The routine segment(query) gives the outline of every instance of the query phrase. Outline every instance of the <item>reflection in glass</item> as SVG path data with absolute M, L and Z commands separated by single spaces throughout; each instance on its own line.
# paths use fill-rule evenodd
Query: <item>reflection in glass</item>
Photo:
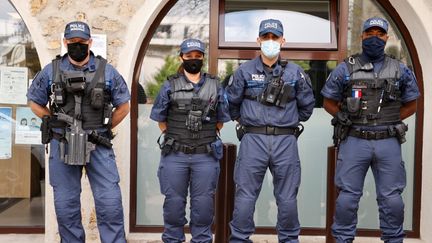
M 13 92 L 20 92 L 19 97 L 24 97 L 28 82 L 40 69 L 40 65 L 36 50 L 29 32 L 19 14 L 8 1 L 0 1 L 0 74 L 0 87 L 8 83 L 8 92 L 2 90 L 3 99 L 8 94 L 8 99 L 4 99 L 0 105 L 0 221 L 0 227 L 24 227 L 43 226 L 45 222 L 44 216 L 45 188 L 45 178 L 44 174 L 45 162 L 45 151 L 44 146 L 40 144 L 40 139 L 29 140 L 28 134 L 40 134 L 38 127 L 40 121 L 26 106 L 26 97 L 24 102 L 16 97 Z M 24 75 L 18 79 L 12 75 L 4 75 L 6 72 L 19 72 Z
M 329 15 L 329 1 L 324 0 L 318 1 L 265 1 L 259 2 L 228 0 L 225 3 L 225 24 L 224 28 L 225 36 L 225 41 L 230 42 L 255 42 L 258 35 L 259 24 L 262 20 L 270 18 L 279 19 L 282 23 L 284 27 L 284 37 L 288 43 L 331 43 L 331 35 Z

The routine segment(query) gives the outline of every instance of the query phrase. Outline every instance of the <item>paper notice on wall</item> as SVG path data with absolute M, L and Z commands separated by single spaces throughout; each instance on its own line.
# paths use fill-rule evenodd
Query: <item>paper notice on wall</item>
M 10 159 L 12 156 L 12 127 L 13 121 L 11 117 L 12 117 L 12 108 L 10 107 L 0 107 L 0 159 Z
M 15 140 L 15 144 L 41 144 L 41 134 L 40 129 L 41 123 L 41 119 L 36 116 L 29 107 L 18 107 L 16 110 L 16 117 Z
M 92 41 L 91 51 L 94 53 L 95 56 L 99 55 L 103 57 L 104 58 L 106 58 L 107 54 L 107 38 L 106 34 L 93 34 L 91 35 Z M 62 55 L 66 54 L 67 50 L 67 48 L 62 44 L 61 47 L 61 53 Z M 61 38 L 62 42 L 61 43 L 63 43 L 63 39 L 64 35 L 62 33 Z
M 27 104 L 27 98 L 26 98 L 28 79 L 28 69 L 25 67 L 0 67 L 0 103 L 7 104 Z

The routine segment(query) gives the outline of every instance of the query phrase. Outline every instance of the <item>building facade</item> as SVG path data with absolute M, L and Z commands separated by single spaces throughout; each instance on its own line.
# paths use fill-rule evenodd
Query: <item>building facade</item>
M 88 22 L 93 33 L 106 36 L 106 42 L 102 41 L 108 61 L 116 67 L 126 80 L 132 92 L 131 113 L 116 129 L 117 136 L 113 141 L 120 173 L 127 235 L 131 242 L 142 240 L 159 240 L 162 227 L 162 201 L 156 177 L 159 155 L 156 140 L 158 136 L 156 125 L 147 118 L 152 104 L 138 104 L 136 88 L 139 83 L 145 87 L 150 100 L 155 94 L 164 70 L 170 70 L 177 65 L 178 47 L 182 40 L 190 37 L 199 38 L 207 42 L 206 70 L 222 77 L 230 74 L 239 64 L 257 55 L 258 48 L 254 42 L 258 33 L 257 23 L 263 18 L 274 17 L 283 19 L 287 43 L 282 50 L 282 57 L 301 65 L 311 76 L 315 91 L 319 91 L 332 68 L 347 56 L 360 51 L 361 22 L 372 16 L 382 16 L 390 20 L 390 37 L 386 51 L 401 59 L 415 71 L 422 94 L 416 116 L 407 120 L 410 127 L 408 141 L 403 147 L 408 183 L 403 196 L 406 204 L 405 225 L 410 242 L 432 242 L 432 210 L 429 206 L 432 202 L 432 145 L 427 136 L 432 133 L 431 114 L 427 112 L 432 106 L 432 85 L 427 82 L 432 76 L 430 53 L 432 45 L 432 3 L 426 0 L 367 0 L 271 1 L 205 0 L 186 1 L 114 0 L 74 1 L 70 0 L 10 0 L 1 2 L 0 19 L 0 47 L 1 89 L 3 93 L 7 73 L 23 71 L 21 78 L 28 80 L 61 52 L 61 39 L 65 24 L 73 19 Z M 44 242 L 59 242 L 53 204 L 52 190 L 49 181 L 43 148 L 30 140 L 32 127 L 21 124 L 22 119 L 31 120 L 24 103 L 18 100 L 20 88 L 10 85 L 9 99 L 0 99 L 0 114 L 12 121 L 1 134 L 11 138 L 0 141 L 0 175 L 8 180 L 0 179 L 0 226 L 0 240 L 12 233 L 44 234 Z M 322 97 L 316 95 L 317 103 L 311 120 L 305 123 L 306 131 L 299 141 L 302 164 L 302 183 L 299 195 L 299 211 L 304 242 L 324 242 L 332 209 L 329 197 L 331 190 L 331 163 L 327 159 L 327 146 L 331 145 L 330 119 L 322 107 Z M 274 240 L 275 203 L 272 198 L 271 177 L 267 175 L 258 203 L 255 217 L 259 239 Z M 379 238 L 373 180 L 369 174 L 365 184 L 365 193 L 359 209 L 359 235 Z M 87 242 L 99 242 L 92 195 L 85 175 L 83 181 L 82 209 L 83 221 L 87 234 Z M 237 144 L 232 123 L 225 126 L 222 136 L 225 142 Z

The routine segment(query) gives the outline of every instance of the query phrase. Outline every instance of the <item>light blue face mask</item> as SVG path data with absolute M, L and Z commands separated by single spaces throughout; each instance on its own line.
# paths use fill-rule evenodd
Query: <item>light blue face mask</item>
M 281 47 L 280 43 L 272 40 L 269 40 L 261 42 L 261 50 L 264 56 L 271 59 L 279 55 L 280 51 L 280 47 Z

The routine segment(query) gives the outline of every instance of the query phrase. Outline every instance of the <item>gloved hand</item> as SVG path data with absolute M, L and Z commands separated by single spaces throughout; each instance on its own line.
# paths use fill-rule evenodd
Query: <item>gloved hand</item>
M 190 110 L 188 116 L 186 120 L 186 126 L 190 131 L 197 132 L 201 130 L 202 128 L 202 111 L 199 110 L 197 111 Z

